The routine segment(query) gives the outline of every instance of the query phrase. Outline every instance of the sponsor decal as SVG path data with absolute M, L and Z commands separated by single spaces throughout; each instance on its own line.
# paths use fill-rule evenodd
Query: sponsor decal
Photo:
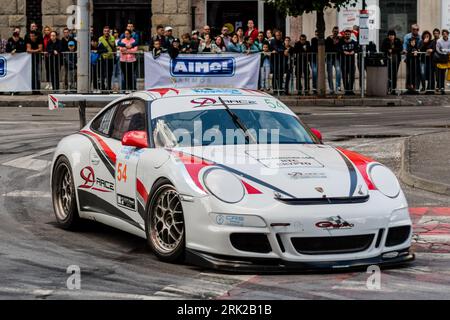
M 96 178 L 95 175 L 93 168 L 91 166 L 87 166 L 83 168 L 82 168 L 80 172 L 80 177 L 85 181 L 78 187 L 84 189 L 89 189 L 98 191 L 103 192 L 109 192 L 114 191 L 114 183 L 105 180 L 100 178 Z
M 144 149 L 137 149 L 136 147 L 124 146 L 123 148 L 122 146 L 121 153 L 123 154 L 125 159 L 128 160 L 131 158 L 139 158 L 140 156 L 144 151 Z
M 6 58 L 5 58 L 2 56 L 0 56 L 0 77 L 6 77 L 7 73 L 7 62 Z
M 170 74 L 174 77 L 183 77 L 187 76 L 194 77 L 222 77 L 227 76 L 231 77 L 235 74 L 236 62 L 233 57 L 208 57 L 179 57 L 170 61 Z
M 330 217 L 323 221 L 319 221 L 314 225 L 319 228 L 328 230 L 343 229 L 350 229 L 354 227 L 354 224 L 348 222 L 338 215 L 339 216 L 334 216 Z
M 124 207 L 128 209 L 135 210 L 136 206 L 135 201 L 135 199 L 125 196 L 126 195 L 117 194 L 117 204 L 122 207 Z
M 207 106 L 211 106 L 215 104 L 216 102 L 216 100 L 212 98 L 196 98 L 189 101 L 193 104 L 195 104 L 194 108 L 204 107 Z
M 222 225 L 241 226 L 245 225 L 244 224 L 245 219 L 243 216 L 229 215 L 218 215 L 217 214 L 216 219 L 217 224 Z
M 326 179 L 327 177 L 328 176 L 324 173 L 308 172 L 292 172 L 287 175 L 294 179 Z
M 220 95 L 218 94 L 236 95 L 240 95 L 242 94 L 240 90 L 238 89 L 225 89 L 227 88 L 222 89 L 218 89 L 200 88 L 196 88 L 191 90 L 195 93 L 204 94 L 215 94 Z

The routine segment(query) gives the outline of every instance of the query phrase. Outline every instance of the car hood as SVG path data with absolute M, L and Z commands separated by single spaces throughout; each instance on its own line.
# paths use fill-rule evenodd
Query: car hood
M 368 188 L 361 174 L 349 159 L 340 151 L 330 146 L 311 144 L 303 144 L 299 145 L 237 145 L 178 148 L 174 150 L 203 159 L 211 166 L 217 166 L 229 171 L 241 177 L 244 182 L 264 193 L 271 192 L 280 198 L 293 199 L 341 198 L 356 197 L 363 197 L 368 195 Z

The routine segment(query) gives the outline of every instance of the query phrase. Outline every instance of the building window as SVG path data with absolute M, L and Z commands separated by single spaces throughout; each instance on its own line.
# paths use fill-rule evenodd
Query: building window
M 33 22 L 40 26 L 42 25 L 42 0 L 26 0 L 26 8 L 27 28 Z
M 223 25 L 227 25 L 232 34 L 237 28 L 242 27 L 247 30 L 247 20 L 253 20 L 256 26 L 258 26 L 258 1 L 207 1 L 207 25 L 209 25 L 213 34 L 219 34 Z
M 415 23 L 417 23 L 417 0 L 380 0 L 379 2 L 381 17 L 380 39 L 385 38 L 388 31 L 392 29 L 396 31 L 398 37 L 401 38 L 406 34 L 410 32 L 410 26 Z

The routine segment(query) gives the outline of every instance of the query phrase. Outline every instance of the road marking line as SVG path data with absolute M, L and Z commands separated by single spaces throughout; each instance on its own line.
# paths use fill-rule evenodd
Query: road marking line
M 56 148 L 49 148 L 51 149 L 46 149 L 36 153 L 26 156 L 18 158 L 2 163 L 2 165 L 18 168 L 39 171 L 46 169 L 51 163 L 51 161 L 38 159 L 33 159 L 36 157 L 49 154 L 53 152 Z
M 7 192 L 2 194 L 2 196 L 7 197 L 19 197 L 38 198 L 50 198 L 52 193 L 48 192 L 32 190 L 15 190 L 13 191 Z

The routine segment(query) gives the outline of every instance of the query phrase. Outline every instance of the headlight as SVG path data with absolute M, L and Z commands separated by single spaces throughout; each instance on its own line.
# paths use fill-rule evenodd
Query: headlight
M 238 178 L 233 174 L 229 172 L 222 169 L 217 168 L 213 168 L 204 173 L 203 180 L 205 185 L 208 191 L 220 200 L 229 203 L 236 203 L 242 200 L 245 194 L 244 186 Z
M 376 164 L 371 166 L 369 170 L 369 175 L 376 188 L 387 197 L 394 198 L 398 196 L 400 192 L 400 186 L 397 178 L 391 170 L 380 164 Z

